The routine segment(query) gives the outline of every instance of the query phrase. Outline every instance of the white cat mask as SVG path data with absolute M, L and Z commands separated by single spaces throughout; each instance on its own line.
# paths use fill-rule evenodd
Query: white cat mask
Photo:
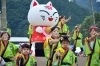
M 53 7 L 51 2 L 49 2 L 46 4 L 42 4 L 40 5 L 36 0 L 32 0 L 30 7 L 30 9 L 28 13 L 28 20 L 31 25 L 36 26 L 49 26 L 53 27 L 54 26 L 58 23 L 59 17 L 58 11 Z

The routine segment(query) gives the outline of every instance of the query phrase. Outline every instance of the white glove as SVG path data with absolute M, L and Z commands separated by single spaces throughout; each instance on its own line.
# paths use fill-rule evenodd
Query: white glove
M 36 32 L 41 33 L 43 33 L 43 31 L 42 27 L 37 27 L 36 30 Z
M 1 60 L 0 65 L 1 66 L 5 65 L 6 63 L 3 58 L 0 57 Z
M 0 56 L 0 61 L 1 63 L 2 59 Z

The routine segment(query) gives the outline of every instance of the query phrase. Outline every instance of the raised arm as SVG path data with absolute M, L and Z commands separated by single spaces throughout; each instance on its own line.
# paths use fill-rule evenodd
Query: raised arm
M 71 16 L 69 16 L 68 19 L 65 20 L 65 24 L 66 23 L 70 20 L 71 20 Z
M 51 39 L 53 40 L 49 40 L 50 45 L 54 44 L 55 43 L 59 42 L 59 39 Z
M 98 36 L 100 36 L 100 32 L 98 33 L 97 33 L 88 39 L 90 41 L 94 39 Z

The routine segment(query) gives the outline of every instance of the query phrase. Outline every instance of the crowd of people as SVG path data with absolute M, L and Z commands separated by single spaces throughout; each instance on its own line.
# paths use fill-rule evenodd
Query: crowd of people
M 67 20 L 65 16 L 60 16 L 59 19 L 60 17 L 58 24 L 55 26 L 51 28 L 49 33 L 51 34 L 51 37 L 49 37 L 45 40 L 43 50 L 44 48 L 44 54 L 47 60 L 47 62 L 46 66 L 77 66 L 77 56 L 83 56 L 86 54 L 87 56 L 86 66 L 100 66 L 100 39 L 96 38 L 99 36 L 100 36 L 100 32 L 98 32 L 98 27 L 96 26 L 90 26 L 89 30 L 87 31 L 89 31 L 89 35 L 83 40 L 85 41 L 82 41 L 83 37 L 82 33 L 80 32 L 81 26 L 82 25 L 79 25 L 75 26 L 75 29 L 72 36 L 71 36 L 70 32 L 69 27 L 66 23 L 70 20 L 71 20 L 71 15 Z M 25 44 L 21 45 L 21 47 L 16 46 L 15 44 L 9 41 L 10 37 L 10 34 L 7 32 L 2 32 L 0 35 L 0 66 L 37 66 L 37 62 L 34 56 L 31 55 L 30 50 L 31 46 L 29 44 Z M 75 51 L 76 49 L 76 47 L 80 47 L 81 51 L 78 55 L 76 55 Z M 73 48 L 70 48 L 70 43 L 72 39 L 74 41 L 74 45 Z M 84 49 L 83 50 L 83 45 L 84 45 Z M 84 44 L 82 44 L 83 42 Z

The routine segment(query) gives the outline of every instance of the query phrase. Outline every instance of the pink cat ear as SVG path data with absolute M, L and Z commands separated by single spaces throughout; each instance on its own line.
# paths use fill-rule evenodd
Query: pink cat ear
M 30 8 L 36 6 L 40 4 L 35 0 L 32 0 L 31 5 L 30 3 Z
M 50 0 L 47 4 L 47 6 L 53 6 Z

